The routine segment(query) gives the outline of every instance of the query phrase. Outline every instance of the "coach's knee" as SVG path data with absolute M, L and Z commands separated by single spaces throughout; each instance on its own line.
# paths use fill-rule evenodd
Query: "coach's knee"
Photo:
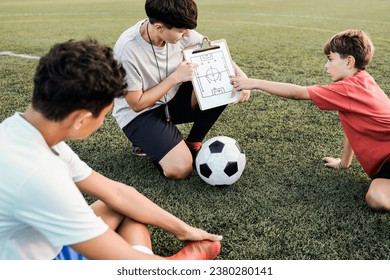
M 188 178 L 192 173 L 193 171 L 192 161 L 192 157 L 184 156 L 185 155 L 181 156 L 181 157 L 162 166 L 163 173 L 167 178 L 180 180 Z
M 167 178 L 180 180 L 188 178 L 192 173 L 193 172 L 192 163 L 192 161 L 190 164 L 186 163 L 179 164 L 172 166 L 172 165 L 168 168 L 164 169 L 163 172 L 164 174 Z
M 171 179 L 177 179 L 179 180 L 188 178 L 192 174 L 193 170 L 192 162 L 193 164 L 192 156 L 183 140 L 163 158 L 158 162 L 161 167 L 163 175 Z

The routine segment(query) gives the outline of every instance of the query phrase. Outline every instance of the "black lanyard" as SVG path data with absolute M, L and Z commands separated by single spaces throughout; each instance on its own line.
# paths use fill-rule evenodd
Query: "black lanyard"
M 160 71 L 160 69 L 156 53 L 150 36 L 148 28 L 149 26 L 149 20 L 147 23 L 146 29 L 149 41 L 153 52 L 160 80 L 160 84 L 162 81 L 162 77 Z M 164 99 L 165 107 L 164 109 L 167 122 L 171 121 L 170 120 L 170 115 L 167 101 L 167 97 L 165 93 L 164 95 Z M 168 75 L 168 43 L 164 43 L 166 44 L 166 78 Z

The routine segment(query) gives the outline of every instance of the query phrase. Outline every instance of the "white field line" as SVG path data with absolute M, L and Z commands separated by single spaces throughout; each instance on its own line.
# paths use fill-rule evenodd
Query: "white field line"
M 0 55 L 10 56 L 19 57 L 30 59 L 40 60 L 39 59 L 41 58 L 38 56 L 36 56 L 24 54 L 17 54 L 10 51 L 0 51 Z
M 16 13 L 0 14 L 0 17 L 27 17 L 46 16 L 80 16 L 101 15 L 144 15 L 144 13 L 140 12 L 63 12 L 61 13 Z

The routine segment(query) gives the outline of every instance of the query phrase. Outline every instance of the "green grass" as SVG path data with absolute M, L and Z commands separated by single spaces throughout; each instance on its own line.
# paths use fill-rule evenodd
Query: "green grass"
M 184 181 L 167 180 L 159 175 L 147 159 L 133 157 L 130 153 L 130 145 L 110 115 L 103 126 L 87 140 L 70 142 L 71 146 L 90 166 L 107 176 L 131 185 L 160 205 L 192 225 L 224 235 L 223 246 L 219 259 L 277 259 L 281 260 L 302 259 L 390 259 L 390 217 L 388 213 L 374 213 L 367 208 L 364 199 L 370 181 L 355 159 L 350 169 L 341 172 L 324 168 L 321 161 L 322 156 L 340 156 L 343 138 L 342 130 L 335 112 L 322 112 L 309 102 L 285 100 L 254 91 L 251 100 L 243 105 L 229 106 L 207 136 L 227 135 L 236 139 L 245 150 L 247 157 L 247 166 L 242 177 L 235 185 L 224 188 L 214 188 L 205 184 L 196 174 Z M 336 32 L 350 28 L 363 29 L 370 34 L 377 50 L 369 70 L 386 93 L 390 93 L 389 75 L 390 71 L 390 1 L 380 0 L 313 1 L 305 0 L 254 0 L 250 1 L 222 0 L 197 0 L 200 12 L 198 31 L 212 39 L 226 38 L 233 58 L 249 76 L 305 85 L 330 83 L 324 72 L 325 56 L 321 53 L 324 42 Z M 70 39 L 95 38 L 103 44 L 113 46 L 120 33 L 145 16 L 143 8 L 144 1 L 126 0 L 74 0 L 70 1 L 2 0 L 0 4 L 0 50 L 39 56 L 45 54 L 53 44 Z M 16 111 L 24 111 L 30 99 L 36 60 L 0 55 L 0 121 Z M 163 255 L 174 253 L 182 245 L 169 234 L 151 227 L 155 253 Z M 181 125 L 183 135 L 188 133 L 190 125 Z

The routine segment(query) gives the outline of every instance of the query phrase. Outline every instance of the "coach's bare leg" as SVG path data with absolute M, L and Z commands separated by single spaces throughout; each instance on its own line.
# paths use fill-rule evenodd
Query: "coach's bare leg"
M 191 153 L 188 148 L 184 140 L 180 142 L 162 158 L 159 163 L 162 168 L 164 174 L 167 178 L 176 179 L 186 179 L 191 175 L 193 171 L 192 162 L 193 162 Z
M 167 178 L 176 179 L 186 179 L 192 174 L 193 170 L 193 161 L 191 153 L 187 145 L 183 139 L 179 144 L 178 144 L 170 151 L 168 153 L 163 159 L 161 159 L 159 163 L 162 169 L 164 174 Z M 193 90 L 191 97 L 191 107 L 193 110 L 199 108 L 195 93 Z
M 372 209 L 376 211 L 390 211 L 390 179 L 389 179 L 377 178 L 379 179 L 374 179 L 371 183 L 368 191 L 366 195 L 366 201 L 368 206 Z

